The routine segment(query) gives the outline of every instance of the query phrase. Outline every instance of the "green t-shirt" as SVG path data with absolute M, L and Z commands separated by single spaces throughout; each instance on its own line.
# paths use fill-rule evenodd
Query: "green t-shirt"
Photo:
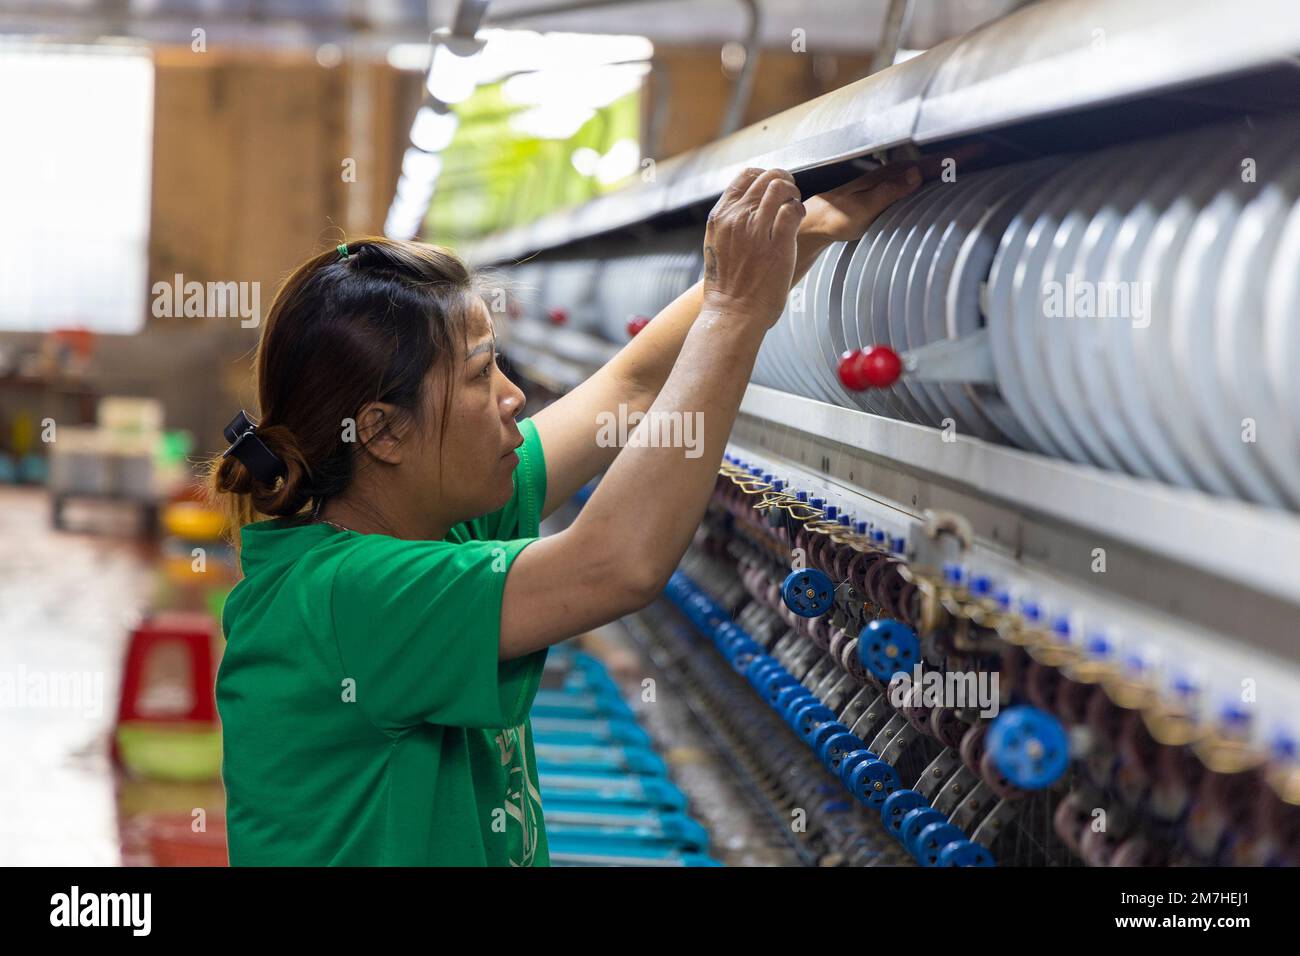
M 344 531 L 325 524 L 271 519 L 242 529 L 242 579 L 231 593 L 222 618 L 227 643 L 215 687 L 223 737 L 229 856 L 232 865 L 549 865 L 529 713 L 539 686 L 546 650 L 507 662 L 498 660 L 501 605 L 507 570 L 516 555 L 537 538 L 546 485 L 544 457 L 535 425 L 525 418 L 512 499 L 502 510 L 454 527 L 444 541 L 409 541 Z

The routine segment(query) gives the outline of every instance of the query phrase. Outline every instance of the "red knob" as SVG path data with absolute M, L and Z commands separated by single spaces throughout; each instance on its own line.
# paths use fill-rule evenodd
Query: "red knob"
M 635 315 L 629 319 L 627 326 L 627 330 L 629 337 L 634 337 L 650 323 L 650 319 L 642 315 Z
M 547 310 L 547 316 L 552 323 L 558 325 L 564 325 L 567 321 L 568 315 L 567 310 L 560 308 L 552 308 Z
M 902 373 L 902 361 L 894 350 L 886 346 L 876 345 L 864 350 L 849 350 L 842 354 L 838 367 L 839 378 L 846 388 L 852 391 L 861 391 L 873 388 L 887 388 L 896 382 Z

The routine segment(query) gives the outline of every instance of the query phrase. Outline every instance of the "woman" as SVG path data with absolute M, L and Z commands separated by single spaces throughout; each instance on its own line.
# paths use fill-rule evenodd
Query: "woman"
M 475 277 L 449 252 L 426 245 L 371 238 L 308 260 L 285 281 L 267 316 L 256 361 L 261 423 L 231 422 L 229 451 L 213 466 L 212 489 L 240 529 L 242 579 L 228 599 L 222 622 L 228 642 L 218 677 L 230 861 L 236 865 L 545 865 L 548 860 L 528 716 L 549 645 L 644 607 L 662 590 L 702 517 L 760 342 L 781 313 L 789 289 L 831 240 L 857 238 L 880 211 L 921 181 L 918 169 L 879 170 L 804 204 L 787 171 L 747 169 L 732 182 L 711 213 L 705 236 L 705 279 L 670 305 L 598 373 L 532 418 L 515 423 L 524 396 L 498 368 L 493 324 Z M 703 413 L 702 456 L 659 447 L 609 448 L 596 441 L 598 417 L 621 404 L 631 411 Z M 572 526 L 540 539 L 538 523 L 605 467 L 607 473 Z

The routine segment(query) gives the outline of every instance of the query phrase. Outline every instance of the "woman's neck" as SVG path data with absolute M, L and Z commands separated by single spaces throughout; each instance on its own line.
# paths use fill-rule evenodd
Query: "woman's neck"
M 325 500 L 316 515 L 316 520 L 330 523 L 341 528 L 363 534 L 383 534 L 405 540 L 443 540 L 450 527 L 439 522 L 436 517 L 425 514 L 415 508 L 402 508 L 394 502 L 384 502 L 382 506 L 353 499 L 350 494 Z

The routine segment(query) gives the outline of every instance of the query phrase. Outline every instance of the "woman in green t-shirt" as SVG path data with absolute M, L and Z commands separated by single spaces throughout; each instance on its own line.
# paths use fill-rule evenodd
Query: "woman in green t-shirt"
M 915 188 L 921 174 L 908 167 L 877 171 L 804 204 L 789 173 L 746 169 L 730 185 L 708 218 L 703 281 L 674 301 L 595 375 L 530 418 L 517 422 L 524 395 L 498 368 L 494 325 L 484 299 L 494 292 L 446 249 L 371 237 L 308 259 L 281 286 L 266 318 L 256 359 L 260 425 L 238 416 L 226 433 L 231 446 L 213 467 L 212 486 L 238 532 L 243 576 L 224 607 L 226 646 L 215 690 L 223 728 L 229 854 L 235 865 L 544 865 L 548 860 L 528 718 L 548 646 L 642 607 L 660 593 L 700 522 L 762 337 L 780 315 L 789 289 L 830 241 L 856 238 L 889 203 Z M 610 443 L 603 421 L 650 411 L 703 421 L 692 449 Z M 539 538 L 539 522 L 604 468 L 606 474 L 574 523 L 556 534 Z

